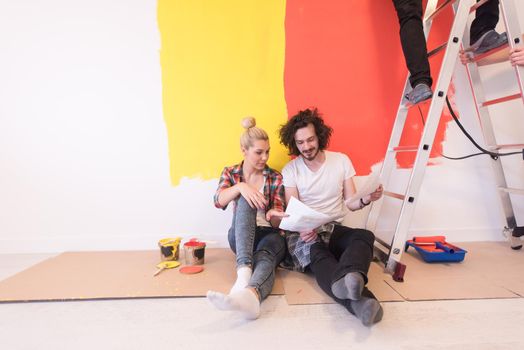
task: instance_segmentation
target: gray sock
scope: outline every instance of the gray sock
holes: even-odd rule
[[[359,300],[350,302],[353,309],[357,318],[359,318],[364,325],[369,327],[373,324],[378,322],[382,319],[383,315],[383,310],[380,304],[376,299],[364,297]]]
[[[340,299],[344,299],[359,300],[361,297],[365,282],[363,277],[361,273],[357,272],[350,272],[343,277],[332,284],[331,289],[333,293],[336,297]]]

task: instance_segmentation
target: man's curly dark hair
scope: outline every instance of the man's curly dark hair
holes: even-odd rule
[[[300,152],[296,145],[294,137],[297,130],[305,127],[310,124],[314,126],[316,134],[318,138],[319,146],[319,150],[325,150],[329,144],[330,139],[333,129],[324,123],[323,119],[317,108],[298,111],[298,114],[294,115],[286,124],[281,125],[280,130],[279,128],[280,141],[288,150],[290,155],[300,156]]]

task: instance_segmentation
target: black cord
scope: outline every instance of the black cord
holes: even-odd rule
[[[447,96],[446,97],[446,103],[451,114],[453,118],[461,130],[468,139],[473,143],[475,147],[482,152],[467,155],[460,157],[453,157],[447,156],[441,153],[439,154],[444,158],[452,160],[460,160],[476,156],[483,155],[489,155],[493,160],[497,160],[500,156],[518,155],[523,154],[524,156],[524,151],[503,153],[493,152],[487,150],[480,146],[465,129],[458,119],[451,105]],[[425,125],[425,122],[422,111],[419,105],[417,105],[422,121],[423,125]]]

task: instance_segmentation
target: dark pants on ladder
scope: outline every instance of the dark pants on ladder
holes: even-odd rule
[[[353,314],[355,314],[351,306],[351,300],[345,299],[339,299],[334,296],[331,290],[331,286],[334,282],[343,277],[350,272],[358,272],[362,273],[367,284],[367,274],[373,255],[373,249],[374,237],[373,233],[367,230],[350,228],[336,224],[328,244],[322,242],[318,242],[312,245],[310,250],[311,264],[309,265],[314,274],[318,284],[323,291]],[[374,295],[365,287],[361,296],[376,299]]]
[[[400,35],[401,43],[407,67],[410,73],[409,81],[413,88],[419,83],[423,82],[430,86],[432,85],[432,80],[430,72],[430,67],[428,59],[426,43],[423,30],[422,15],[422,0],[393,0],[399,21],[400,27]]]
[[[478,40],[483,34],[490,30],[494,30],[499,20],[499,0],[490,0],[476,10],[475,18],[471,24],[470,33],[470,44],[472,44]]]

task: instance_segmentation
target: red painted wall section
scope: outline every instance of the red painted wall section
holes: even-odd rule
[[[294,115],[298,110],[313,106],[318,107],[327,122],[335,130],[329,149],[348,153],[360,175],[368,174],[372,165],[383,159],[407,74],[400,43],[398,22],[392,1],[360,0],[340,0],[327,2],[318,0],[301,1],[297,0],[287,0],[286,22],[285,94],[289,116]],[[402,141],[403,145],[417,145],[423,128],[418,108],[411,108]],[[451,10],[438,18],[434,22],[428,45],[429,49],[447,40],[452,20]],[[444,136],[445,123],[450,118],[443,115],[431,156],[438,156]],[[398,157],[398,166],[407,167],[412,165],[415,156],[407,154]],[[432,77],[436,80],[443,53],[432,59]],[[424,112],[429,105],[420,106]]]

